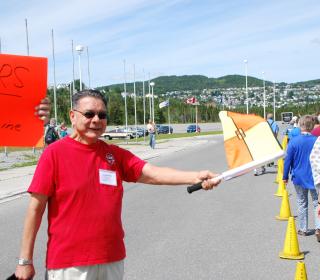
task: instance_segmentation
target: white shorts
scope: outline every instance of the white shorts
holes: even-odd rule
[[[124,261],[122,260],[120,261],[111,263],[89,266],[83,266],[73,267],[62,269],[56,269],[48,270],[46,274],[46,280],[122,280],[124,273]]]

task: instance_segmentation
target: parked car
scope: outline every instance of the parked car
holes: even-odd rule
[[[108,132],[103,133],[101,136],[106,139],[112,140],[113,139],[133,139],[135,137],[133,133],[128,131],[129,132],[124,131],[126,130],[122,128],[117,128]]]
[[[200,127],[199,126],[199,125],[192,124],[188,126],[187,129],[187,133],[192,133],[196,132],[200,133],[201,131]]]
[[[160,134],[168,134],[170,130],[170,133],[173,133],[173,129],[170,125],[170,127],[166,125],[160,125],[158,129],[157,127],[157,133]]]
[[[124,128],[124,131],[132,134],[134,139],[135,138],[136,138],[137,135],[137,138],[141,137],[141,133],[137,130],[136,132],[135,127],[128,127],[127,130]]]
[[[138,134],[141,136],[139,137],[143,137],[145,133],[146,137],[147,135],[148,137],[149,133],[147,129],[141,127],[137,127]]]

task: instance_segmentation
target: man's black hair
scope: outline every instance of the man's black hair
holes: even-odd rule
[[[83,90],[76,93],[72,96],[72,107],[75,108],[77,107],[78,103],[79,100],[85,97],[93,97],[101,100],[107,108],[107,101],[106,99],[101,92],[97,90],[87,89],[85,90]]]

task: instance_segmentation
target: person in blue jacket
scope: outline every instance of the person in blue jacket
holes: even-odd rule
[[[283,182],[287,183],[289,178],[289,172],[291,172],[291,179],[294,185],[296,192],[298,211],[298,235],[308,235],[308,193],[310,190],[314,211],[315,226],[317,239],[320,243],[320,220],[317,214],[318,198],[317,192],[314,183],[309,157],[317,137],[314,136],[310,133],[314,126],[314,118],[310,115],[305,115],[300,118],[299,125],[301,130],[301,134],[296,136],[290,140],[288,146],[284,164]]]

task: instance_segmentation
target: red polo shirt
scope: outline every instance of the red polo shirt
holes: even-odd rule
[[[48,237],[46,265],[48,269],[66,268],[75,266],[92,265],[117,261],[125,259],[124,232],[122,227],[121,216],[123,190],[122,181],[135,182],[139,179],[145,162],[128,151],[113,145],[109,145],[100,140],[92,145],[85,145],[68,137],[66,137],[48,146],[43,153],[40,159],[28,192],[48,195]]]

